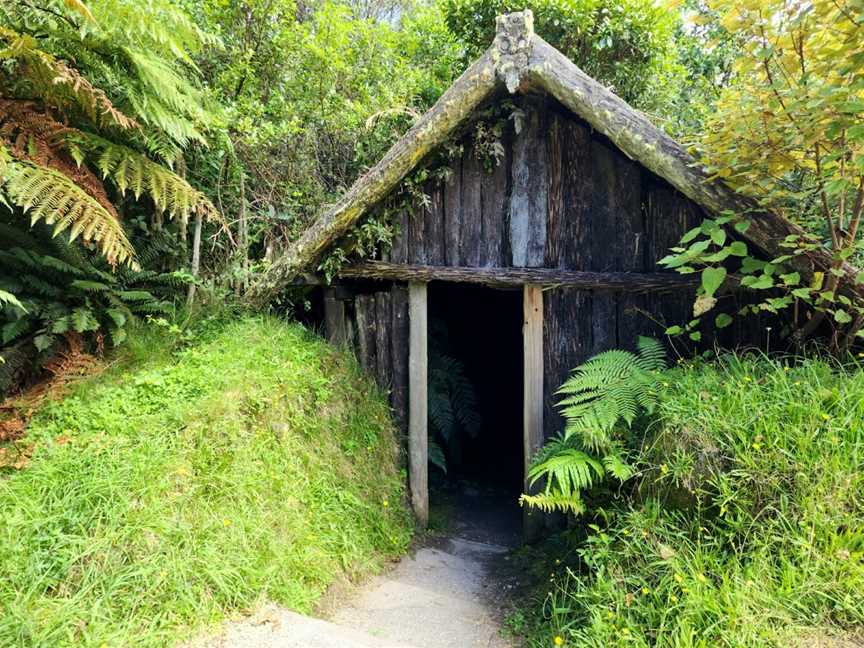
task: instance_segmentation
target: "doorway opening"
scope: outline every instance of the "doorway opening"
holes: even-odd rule
[[[523,295],[521,290],[500,290],[466,284],[431,282],[428,288],[428,411],[430,504],[434,515],[437,509],[459,528],[460,535],[487,535],[479,540],[509,542],[521,534],[521,512],[517,499],[523,488],[523,355],[522,322]]]

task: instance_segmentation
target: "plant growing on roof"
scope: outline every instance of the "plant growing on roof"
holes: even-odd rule
[[[657,340],[640,336],[637,353],[621,350],[611,350],[598,354],[574,369],[572,375],[557,392],[563,396],[558,405],[566,423],[563,433],[547,442],[533,459],[527,475],[530,488],[539,482],[544,484],[540,492],[522,494],[520,503],[548,512],[557,511],[579,514],[587,510],[582,493],[611,477],[623,483],[633,475],[633,467],[628,463],[627,434],[639,416],[652,413],[657,405],[657,388],[661,371],[666,369],[665,350]]]

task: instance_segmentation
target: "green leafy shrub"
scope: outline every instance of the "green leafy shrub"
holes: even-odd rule
[[[641,498],[611,500],[592,524],[571,534],[567,551],[559,545],[544,608],[546,614],[533,645],[545,647],[556,634],[569,646],[733,646],[737,647],[844,646],[859,640],[864,623],[864,476],[864,373],[857,366],[846,369],[815,359],[790,365],[772,359],[729,355],[713,363],[686,363],[667,374],[656,413],[660,423],[641,456],[649,468],[641,479]],[[666,496],[671,489],[686,489],[694,496],[684,508]]]
[[[32,420],[26,441],[36,445],[29,465],[21,471],[0,476],[0,646],[165,646],[266,599],[306,612],[335,578],[369,572],[382,557],[401,554],[410,538],[410,518],[402,505],[403,491],[394,432],[385,400],[354,362],[302,328],[270,319],[246,317],[227,323],[212,320],[184,335],[187,345],[146,329],[133,335],[109,371],[80,385],[65,399],[44,405]]]

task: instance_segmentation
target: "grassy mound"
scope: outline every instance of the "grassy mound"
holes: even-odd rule
[[[668,374],[656,427],[648,432],[649,446],[642,454],[644,471],[637,491],[607,505],[588,527],[559,539],[547,563],[544,614],[534,646],[795,646],[846,647],[864,635],[864,372],[838,369],[820,361],[804,361],[793,366],[766,359],[729,357],[710,364],[684,365]]]
[[[393,428],[383,398],[350,360],[298,326],[261,318],[247,318],[230,323],[205,325],[190,343],[167,345],[165,334],[146,333],[134,341],[121,364],[78,386],[65,399],[44,405],[33,419],[27,437],[36,447],[29,467],[0,478],[0,646],[163,646],[234,611],[248,608],[265,597],[299,610],[308,610],[335,577],[371,570],[382,558],[403,552],[410,536]]]

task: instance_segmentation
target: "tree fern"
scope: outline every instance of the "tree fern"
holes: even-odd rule
[[[519,502],[548,512],[555,510],[579,514],[585,510],[582,493],[608,478],[624,481],[632,477],[633,469],[624,458],[623,445],[620,432],[631,427],[639,415],[652,413],[657,405],[657,384],[660,372],[666,369],[665,351],[658,341],[640,336],[636,354],[627,351],[613,350],[600,353],[574,369],[572,375],[557,392],[564,397],[557,404],[565,420],[565,428],[562,434],[546,443],[534,458],[528,472],[529,486],[543,485],[539,493],[523,494]]]
[[[79,143],[94,155],[97,168],[104,178],[110,178],[123,195],[129,190],[137,200],[142,194],[146,194],[151,198],[158,209],[185,220],[193,213],[201,212],[205,218],[214,219],[218,217],[218,212],[208,198],[189,184],[185,179],[130,148],[88,133],[78,133],[70,138],[74,143]]]
[[[13,160],[6,165],[3,190],[9,201],[21,208],[30,217],[31,225],[41,221],[52,226],[54,236],[67,230],[71,240],[81,237],[85,241],[91,241],[97,244],[110,263],[134,263],[134,251],[117,217],[64,174],[52,169],[21,160]]]

